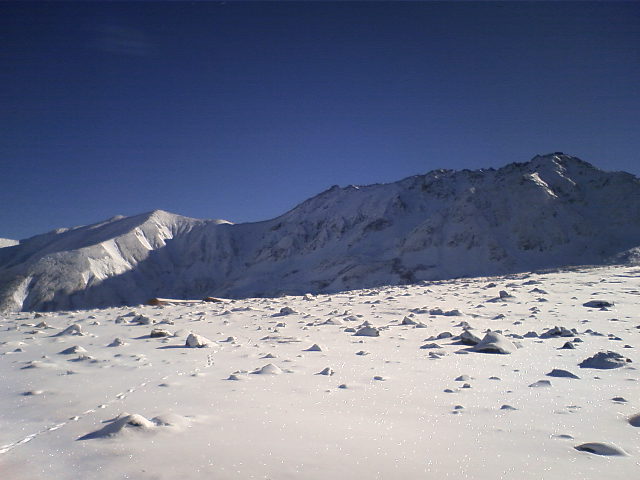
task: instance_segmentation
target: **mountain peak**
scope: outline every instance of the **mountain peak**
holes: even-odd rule
[[[534,164],[547,163],[551,163],[565,168],[576,167],[585,169],[598,170],[594,165],[579,158],[578,157],[569,155],[562,152],[555,152],[543,155],[536,155],[530,162]]]
[[[116,217],[101,223],[38,236],[0,251],[0,310],[55,310],[138,304],[152,297],[168,298],[239,297],[328,292],[465,276],[483,276],[562,266],[607,263],[640,246],[640,181],[632,175],[605,172],[573,156],[555,152],[497,169],[469,171],[436,170],[392,183],[364,186],[332,187],[277,218],[262,222],[234,225],[222,220],[197,220],[157,209],[134,217]]]

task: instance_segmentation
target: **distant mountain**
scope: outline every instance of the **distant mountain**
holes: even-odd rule
[[[153,297],[200,298],[204,296],[243,297],[327,292],[464,276],[491,275],[573,265],[620,263],[635,259],[640,246],[640,180],[627,172],[604,172],[577,158],[560,153],[536,157],[526,163],[513,163],[502,168],[471,171],[437,170],[389,184],[342,188],[334,186],[281,216],[268,221],[235,225],[221,220],[197,220],[161,211],[125,218],[119,216],[99,224],[52,232],[21,241],[19,245],[0,249],[0,310],[56,310],[139,304]]]

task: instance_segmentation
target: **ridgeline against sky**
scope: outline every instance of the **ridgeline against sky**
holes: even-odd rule
[[[280,217],[254,223],[234,224],[220,220],[198,220],[158,210],[131,217],[114,217],[98,224],[44,234],[0,250],[0,312],[66,310],[140,304],[152,298],[199,299],[207,297],[242,298],[325,293],[452,278],[487,276],[579,265],[637,263],[640,256],[640,179],[628,173],[603,171],[575,157],[554,154],[536,157],[526,163],[513,163],[497,170],[438,170],[382,185],[333,187],[304,202]]]
[[[3,52],[0,58],[0,139],[0,237],[24,238],[55,227],[88,224],[117,213],[127,215],[159,208],[198,218],[225,218],[237,223],[274,217],[333,184],[386,182],[437,168],[477,168],[529,160],[534,154],[563,150],[609,170],[625,170],[639,175],[640,127],[640,2],[471,3],[181,3],[1,3],[0,10]]]

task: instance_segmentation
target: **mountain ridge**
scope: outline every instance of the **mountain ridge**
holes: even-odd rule
[[[130,217],[117,217],[92,225],[60,230],[22,240],[19,245],[0,249],[0,310],[52,310],[86,308],[140,303],[151,297],[198,298],[209,295],[239,297],[318,293],[463,276],[480,276],[563,266],[633,260],[635,248],[640,246],[640,180],[626,172],[605,172],[580,159],[557,152],[495,169],[467,170],[436,170],[390,183],[362,186],[332,187],[304,201],[277,217],[259,222],[235,224],[221,220],[198,220],[158,210]]]

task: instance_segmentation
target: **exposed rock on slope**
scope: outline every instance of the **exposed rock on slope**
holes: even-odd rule
[[[100,224],[36,236],[13,247],[0,249],[0,310],[55,310],[141,303],[152,297],[181,298],[264,296],[323,292],[464,276],[498,274],[542,268],[633,260],[640,248],[640,180],[628,173],[606,173],[574,157],[554,153],[494,170],[460,171],[438,170],[390,184],[340,188],[335,186],[277,218],[259,223],[231,225],[227,222],[195,220],[160,211],[129,218],[117,218]]]

